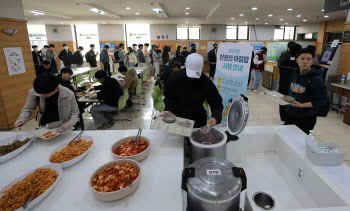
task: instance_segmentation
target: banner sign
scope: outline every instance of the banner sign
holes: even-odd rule
[[[253,47],[254,55],[260,51],[264,44],[263,42],[251,42],[251,43]]]
[[[214,82],[223,100],[223,104],[224,106],[222,122],[225,123],[227,122],[227,116],[229,108],[233,101],[242,94],[246,96],[247,89],[247,85],[249,74],[251,62],[251,58],[253,49],[251,43],[235,43],[221,42],[218,47],[217,58],[217,63],[216,67],[215,80]]]
[[[350,9],[350,0],[325,0],[324,12],[325,14],[328,13],[339,11]]]

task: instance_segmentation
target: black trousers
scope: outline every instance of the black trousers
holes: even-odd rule
[[[123,61],[120,61],[119,64],[119,66],[125,66]]]
[[[109,62],[103,62],[104,68],[104,69],[107,73],[110,77],[111,75],[110,66]]]
[[[251,68],[249,72],[248,83],[247,85],[248,87],[251,79],[251,75],[252,69]]]
[[[307,134],[309,134],[310,130],[313,130],[317,120],[317,116],[308,117],[302,118],[297,117],[293,117],[287,114],[286,117],[284,126],[285,125],[295,125],[300,129]]]
[[[50,66],[57,72],[57,62],[54,58],[53,60],[52,58]]]
[[[216,68],[216,64],[210,64],[209,77],[214,77],[215,75]]]
[[[89,63],[90,67],[97,67],[97,62],[95,61],[90,61]]]

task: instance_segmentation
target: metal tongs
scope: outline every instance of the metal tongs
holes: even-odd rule
[[[73,142],[76,140],[79,140],[82,135],[82,133],[85,131],[83,130],[71,141],[70,141],[68,145],[66,146],[68,146]]]
[[[23,205],[23,207],[22,205],[23,209],[26,209],[27,208],[29,204],[39,191],[38,189],[35,193],[34,191],[34,194],[30,196],[27,200]]]
[[[140,139],[142,131],[142,129],[139,129],[138,133],[135,140],[134,141],[131,151],[133,150],[136,145],[136,147],[137,151],[138,150]]]

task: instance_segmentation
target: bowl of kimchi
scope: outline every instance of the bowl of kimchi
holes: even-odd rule
[[[89,186],[92,191],[94,195],[98,200],[105,201],[113,201],[121,199],[127,196],[136,190],[140,183],[141,171],[140,164],[136,161],[128,159],[118,160],[107,163],[102,166],[95,171],[92,175],[89,180]]]
[[[115,143],[113,144],[111,148],[111,152],[114,158],[119,159],[131,159],[136,161],[140,161],[147,157],[149,155],[150,151],[150,140],[143,136],[141,136],[140,141],[138,146],[136,145],[133,147],[136,136],[130,136],[119,140]]]

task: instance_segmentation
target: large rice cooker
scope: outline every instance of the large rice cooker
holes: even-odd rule
[[[240,202],[240,193],[247,188],[247,179],[244,170],[241,168],[237,167],[231,162],[221,158],[212,157],[208,157],[196,161],[187,168],[184,169],[182,173],[182,189],[187,192],[187,211],[238,211]]]
[[[194,140],[191,135],[190,142],[190,154],[189,152],[190,160],[190,164],[202,158],[209,157],[217,157],[221,158],[226,159],[226,144],[231,141],[235,141],[238,140],[237,135],[241,133],[244,129],[246,125],[248,118],[249,113],[248,100],[247,96],[241,95],[242,96],[231,103],[227,117],[227,125],[228,131],[225,131],[225,133],[222,133],[223,137],[221,141],[215,144],[205,143],[200,143]],[[198,130],[201,129],[194,129],[192,134]],[[212,130],[216,130],[213,127]]]

